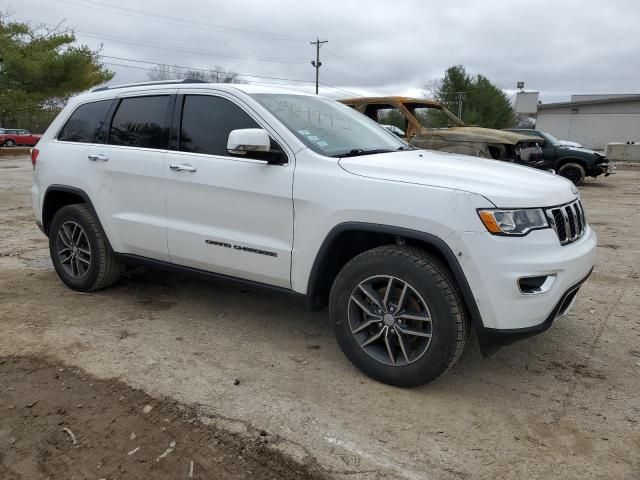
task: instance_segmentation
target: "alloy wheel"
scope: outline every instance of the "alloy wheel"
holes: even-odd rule
[[[58,258],[62,267],[66,273],[75,279],[79,279],[85,276],[89,270],[91,263],[91,248],[86,234],[83,228],[77,223],[73,221],[67,221],[62,224],[58,231],[56,242],[56,250]]]
[[[378,275],[366,279],[357,285],[349,298],[348,319],[351,332],[359,346],[371,357],[386,365],[399,366],[408,365],[420,359],[429,348],[433,334],[431,314],[425,301],[415,288],[405,281],[394,276]]]

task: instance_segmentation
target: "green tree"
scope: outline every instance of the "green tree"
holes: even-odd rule
[[[379,123],[387,125],[392,125],[404,131],[407,129],[407,122],[404,116],[396,108],[383,111],[379,113]]]
[[[459,103],[462,91],[462,119],[466,124],[498,129],[509,127],[515,124],[516,118],[514,110],[505,92],[492,84],[488,78],[479,74],[474,77],[467,73],[463,66],[457,65],[447,69],[443,78],[434,82],[431,88],[435,99],[444,105],[455,114],[458,114]],[[432,122],[438,122],[435,117]]]
[[[73,45],[76,39],[72,32],[34,27],[25,23],[6,21],[6,15],[0,15],[0,120],[4,126],[18,118],[46,114],[59,109],[71,96],[108,81],[113,77],[114,73],[105,68],[99,61],[99,52],[94,51],[83,45],[79,46]]]

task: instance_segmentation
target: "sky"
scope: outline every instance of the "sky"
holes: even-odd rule
[[[0,0],[0,11],[9,11],[15,20],[73,29],[80,43],[101,51],[103,62],[117,74],[111,83],[125,83],[148,80],[149,69],[157,63],[200,69],[220,68],[248,75],[241,78],[252,83],[286,84],[297,89],[312,91],[316,73],[310,61],[315,59],[315,47],[309,43],[317,39],[329,41],[320,48],[320,93],[337,98],[361,95],[398,95],[429,96],[428,83],[441,77],[449,66],[461,64],[472,74],[482,74],[512,95],[518,81],[524,81],[527,91],[539,91],[542,102],[568,101],[571,94],[610,93],[640,93],[640,34],[640,3],[636,0],[527,0],[460,0],[448,1],[416,0],[324,0],[320,1],[210,0]]]

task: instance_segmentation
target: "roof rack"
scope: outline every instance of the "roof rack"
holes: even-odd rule
[[[99,87],[91,90],[91,92],[96,92],[124,88],[139,86],[154,85],[186,84],[199,83],[209,83],[203,80],[195,79],[177,79],[173,80],[169,80],[155,81],[135,83],[110,86]]]

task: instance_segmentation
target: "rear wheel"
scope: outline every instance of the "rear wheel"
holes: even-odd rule
[[[5,147],[12,147],[16,145],[14,141],[10,139],[8,140],[6,140],[4,144]]]
[[[50,254],[56,271],[61,280],[72,289],[80,291],[90,291],[108,287],[117,281],[123,270],[122,265],[118,262],[110,248],[97,220],[89,208],[83,204],[75,204],[63,207],[54,215],[49,232],[49,242]]]
[[[337,341],[345,354],[353,364],[373,379],[392,385],[406,387],[416,386],[435,379],[455,363],[463,351],[468,329],[463,307],[449,273],[434,257],[419,249],[409,247],[385,246],[364,252],[347,263],[334,282],[330,297],[330,313]]]
[[[572,181],[576,185],[580,185],[584,181],[586,174],[584,167],[577,163],[567,163],[561,166],[559,170],[558,169],[558,174]]]

